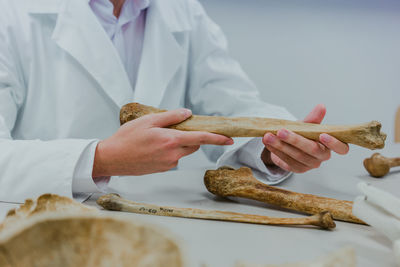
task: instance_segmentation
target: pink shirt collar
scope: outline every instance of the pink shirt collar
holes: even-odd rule
[[[103,21],[113,24],[118,24],[121,26],[132,21],[137,18],[140,13],[149,6],[151,0],[126,0],[122,8],[121,13],[118,19],[113,15],[113,4],[108,0],[90,0],[89,3],[93,11],[97,16],[102,18]]]

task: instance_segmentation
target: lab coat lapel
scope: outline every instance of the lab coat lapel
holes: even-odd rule
[[[147,10],[146,24],[142,55],[137,81],[134,93],[134,101],[153,106],[159,106],[169,82],[173,77],[182,63],[184,58],[184,53],[181,47],[173,35],[173,31],[168,26],[167,21],[162,17],[160,3],[163,1],[153,0],[150,6]]]
[[[70,0],[64,2],[64,6],[60,11],[55,29],[52,38],[57,44],[79,62],[98,83],[103,90],[112,100],[119,107],[131,101],[133,97],[133,91],[131,87],[130,82],[118,53],[93,12],[91,10],[87,0]]]

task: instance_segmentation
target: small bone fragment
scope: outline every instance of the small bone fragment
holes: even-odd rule
[[[386,138],[386,134],[380,132],[381,127],[381,123],[374,121],[368,123],[356,125],[342,126],[324,125],[307,123],[275,119],[250,117],[233,118],[213,116],[206,116],[194,115],[182,123],[169,127],[171,128],[184,131],[204,131],[224,135],[230,137],[262,137],[268,132],[275,134],[281,129],[287,129],[307,138],[314,140],[319,140],[320,134],[325,133],[329,134],[345,143],[349,143],[371,149],[383,148]],[[131,103],[122,107],[120,114],[120,119],[121,125],[127,122],[138,118],[148,114],[164,112],[167,110],[161,110],[153,107],[142,105],[138,103]]]
[[[366,224],[352,214],[352,206],[353,202],[317,196],[309,194],[304,194],[290,191],[267,185],[258,181],[253,175],[250,168],[244,167],[237,170],[227,167],[223,167],[217,170],[209,170],[205,173],[204,180],[205,185],[209,192],[222,197],[239,197],[251,199],[259,201],[280,207],[301,212],[308,214],[317,214],[326,211],[331,212],[333,219],[361,224]]]
[[[364,160],[364,165],[365,169],[369,172],[371,176],[378,178],[380,178],[388,174],[391,168],[394,167],[400,166],[400,158],[387,158],[378,153],[374,153],[371,157]]]
[[[124,199],[116,194],[110,194],[100,197],[97,201],[98,204],[107,210],[130,212],[134,213],[164,216],[189,218],[226,221],[239,222],[269,225],[310,225],[317,226],[324,229],[332,229],[336,226],[329,212],[322,212],[309,217],[301,218],[278,218],[265,216],[244,214],[232,212],[209,210],[204,210],[187,208],[165,207],[154,205],[139,203]]]
[[[311,262],[288,263],[286,264],[272,264],[262,265],[242,263],[237,263],[235,267],[356,267],[356,256],[354,248],[350,247],[344,247],[337,251],[325,256],[323,256]]]

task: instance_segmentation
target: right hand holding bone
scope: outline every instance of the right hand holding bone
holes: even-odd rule
[[[189,118],[192,114],[190,110],[184,109],[179,109],[162,113],[147,115],[138,119],[125,124],[112,136],[102,141],[97,145],[92,175],[93,178],[107,176],[132,175],[141,175],[166,171],[171,169],[177,166],[179,159],[193,153],[199,149],[201,145],[209,144],[216,145],[233,145],[233,139],[224,136],[205,132],[186,132],[164,128],[181,122]]]

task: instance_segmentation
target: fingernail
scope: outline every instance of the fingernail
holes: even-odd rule
[[[320,137],[322,142],[328,143],[332,140],[331,136],[330,136],[326,134],[321,134]]]
[[[192,115],[192,111],[188,109],[181,109],[181,113],[186,117],[190,117]]]
[[[288,130],[284,129],[280,129],[282,130],[279,130],[277,135],[278,135],[279,138],[283,139],[287,139],[287,138],[289,135],[290,134]]]
[[[276,138],[275,136],[271,134],[267,134],[266,138],[266,142],[269,144],[273,144]]]
[[[233,140],[229,140],[225,142],[225,145],[233,145],[234,143],[234,141]]]

